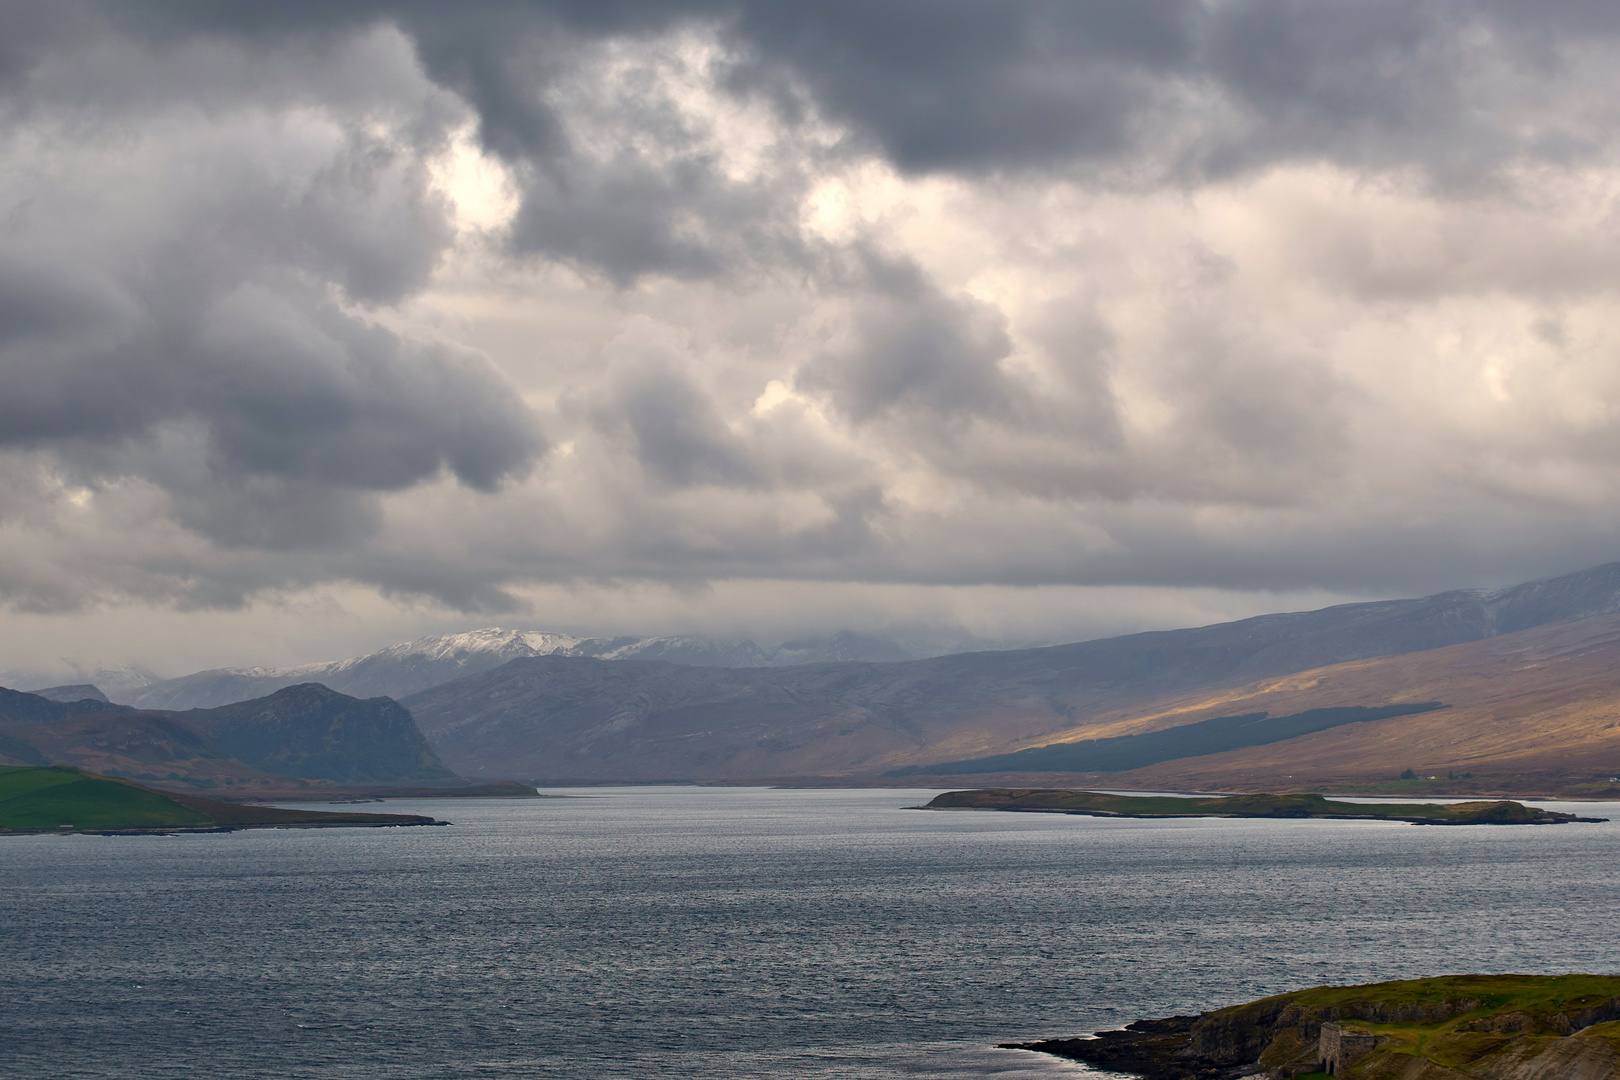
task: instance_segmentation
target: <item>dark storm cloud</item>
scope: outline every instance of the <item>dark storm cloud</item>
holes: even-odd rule
[[[846,127],[852,149],[876,149],[904,172],[1105,172],[1113,183],[1186,183],[1290,160],[1330,160],[1358,167],[1416,167],[1444,183],[1479,183],[1501,164],[1520,159],[1564,160],[1597,153],[1607,141],[1566,100],[1590,91],[1565,82],[1571,51],[1620,30],[1620,21],[1592,3],[1537,4],[1535,19],[1513,5],[1438,0],[1307,3],[1296,0],[1113,0],[1088,4],[962,0],[831,0],[794,4],[732,0],[460,3],[358,0],[352,4],[72,3],[54,18],[22,5],[20,34],[0,62],[20,71],[71,36],[111,31],[162,45],[197,39],[239,40],[251,48],[318,48],[382,24],[408,35],[428,76],[474,107],[483,145],[514,168],[523,199],[510,236],[516,250],[566,260],[628,286],[647,274],[699,277],[726,273],[756,259],[791,258],[793,244],[777,214],[797,192],[791,184],[739,186],[699,147],[680,148],[667,113],[626,86],[608,123],[627,134],[619,151],[605,159],[582,150],[577,109],[563,91],[601,42],[646,40],[683,26],[717,34],[730,50],[714,73],[736,93],[771,100],[790,126],[815,114]]]
[[[509,160],[544,158],[568,149],[547,86],[570,65],[569,44],[620,36],[643,37],[685,24],[715,27],[739,50],[732,85],[778,94],[787,109],[799,88],[825,113],[876,144],[903,170],[980,170],[1116,159],[1157,148],[1168,134],[1191,132],[1197,163],[1217,169],[1296,155],[1423,162],[1465,151],[1486,156],[1530,152],[1559,125],[1550,117],[1524,131],[1497,127],[1478,113],[1476,95],[1513,70],[1557,77],[1571,49],[1620,32],[1620,18],[1602,4],[1572,0],[1534,5],[1440,0],[1223,0],[1117,0],[1079,5],[1038,0],[991,4],[968,0],[833,0],[796,4],[736,0],[440,3],[375,1],[343,4],[117,4],[102,9],[111,24],[163,39],[204,32],[276,40],[348,30],[381,20],[395,23],[413,37],[430,76],[466,97],[479,110],[486,145]],[[1241,109],[1236,127],[1225,127],[1211,94]],[[55,35],[40,30],[32,36],[47,45]]]
[[[877,143],[889,158],[906,171],[977,170],[1117,155],[1135,143],[1134,121],[1163,102],[1161,80],[1178,78],[1195,67],[1202,8],[1195,0],[1113,0],[1088,4],[1046,3],[985,4],[968,0],[911,0],[882,4],[832,0],[813,4],[751,4],[739,9],[734,26],[751,54],[736,75],[742,85],[771,86],[784,72],[799,77],[823,111]]]
[[[1561,114],[1554,98],[1572,51],[1620,32],[1620,18],[1592,3],[1486,4],[1447,0],[1259,0],[988,4],[968,2],[875,4],[838,0],[816,4],[754,4],[740,9],[733,26],[750,59],[738,69],[744,85],[768,85],[783,73],[795,75],[821,109],[876,143],[902,170],[983,172],[1119,165],[1134,182],[1224,174],[1281,160],[1325,159],[1353,165],[1414,166],[1453,176],[1465,165],[1486,169],[1517,156],[1560,158],[1595,149],[1600,134]],[[1529,106],[1509,125],[1487,106]],[[1527,75],[1540,85],[1538,96],[1523,100]]]

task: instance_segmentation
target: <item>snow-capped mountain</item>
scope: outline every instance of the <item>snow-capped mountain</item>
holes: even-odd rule
[[[174,710],[205,708],[261,697],[288,686],[314,682],[357,698],[398,697],[467,675],[489,670],[515,658],[566,652],[581,643],[573,635],[488,628],[456,634],[430,636],[341,661],[293,666],[214,669],[166,680],[119,699],[140,708]]]
[[[63,661],[45,668],[30,670],[0,671],[0,686],[32,692],[38,689],[68,685],[92,684],[114,700],[123,701],[162,681],[160,676],[144,669],[130,666],[97,666],[68,661]]]
[[[469,675],[485,672],[519,657],[558,655],[615,660],[658,660],[691,666],[760,668],[834,660],[896,660],[912,656],[889,638],[844,632],[826,637],[801,639],[767,651],[749,640],[732,641],[693,636],[584,638],[544,631],[487,628],[455,634],[430,636],[346,660],[289,667],[230,668],[204,671],[119,693],[102,686],[113,700],[148,709],[176,710],[206,708],[261,697],[293,684],[316,682],[353,697],[401,697]]]

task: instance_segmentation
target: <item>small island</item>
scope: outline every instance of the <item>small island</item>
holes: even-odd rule
[[[1037,1051],[1087,1063],[1095,1068],[1158,1080],[1216,1080],[1344,1077],[1365,1080],[1589,1080],[1620,1075],[1620,976],[1461,975],[1343,987],[1318,987],[1190,1016],[1146,1020],[1090,1037],[1001,1044],[1001,1048]]]
[[[1601,823],[1609,819],[1584,817],[1527,806],[1514,801],[1485,801],[1448,804],[1402,803],[1353,803],[1329,800],[1319,794],[1255,794],[1197,797],[1165,796],[1128,796],[1088,791],[1037,789],[978,789],[941,793],[919,810],[985,810],[1066,814],[1103,817],[1150,818],[1228,817],[1235,818],[1315,818],[1392,821],[1432,825]]]
[[[148,788],[128,780],[106,777],[67,767],[0,767],[0,835],[88,833],[102,835],[139,835],[229,831],[258,828],[382,827],[448,824],[430,817],[411,815],[333,812],[232,804]]]

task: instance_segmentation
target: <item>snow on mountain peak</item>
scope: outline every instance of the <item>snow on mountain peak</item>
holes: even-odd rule
[[[379,659],[398,660],[417,658],[428,660],[462,660],[476,656],[497,656],[507,659],[548,654],[568,650],[578,645],[579,639],[571,635],[531,630],[512,630],[496,627],[489,627],[459,633],[429,636],[386,648],[374,653],[340,662],[335,669],[344,670],[364,662],[375,662]]]

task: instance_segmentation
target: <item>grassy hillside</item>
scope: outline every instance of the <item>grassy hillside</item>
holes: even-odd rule
[[[75,770],[56,768],[0,768],[0,830],[15,831],[56,830],[67,824],[74,831],[135,828],[204,827],[214,824],[207,815],[186,807],[158,793],[128,783],[85,775]]]
[[[226,829],[285,826],[396,825],[433,824],[433,819],[416,815],[342,813],[227,804],[195,797],[151,790],[129,781],[102,777],[63,767],[32,768],[0,767],[0,833],[57,832],[124,832]]]
[[[1578,975],[1463,975],[1345,987],[1318,987],[1187,1017],[1142,1022],[1088,1039],[1060,1039],[1008,1046],[1077,1059],[1099,1068],[1162,1080],[1239,1075],[1248,1070],[1270,1070],[1273,1075],[1305,1077],[1332,1073],[1347,1080],[1555,1080],[1620,1076],[1620,976]]]

